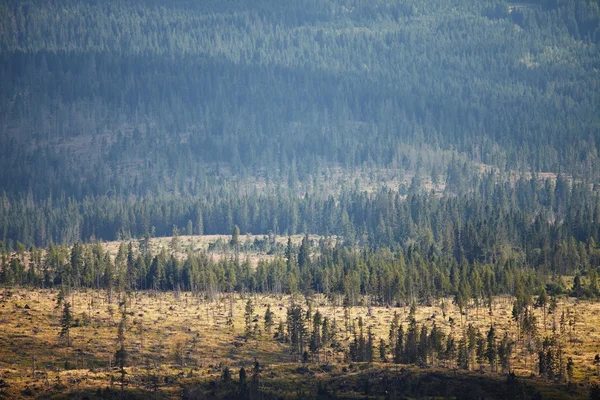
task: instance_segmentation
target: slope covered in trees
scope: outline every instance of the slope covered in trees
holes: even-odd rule
[[[323,165],[334,163],[350,168],[369,164],[415,170],[417,165],[409,150],[427,145],[464,154],[471,160],[497,166],[503,170],[560,171],[589,179],[598,179],[597,141],[599,129],[598,76],[599,9],[597,1],[539,1],[517,7],[499,0],[474,1],[353,1],[247,2],[75,1],[8,1],[0,5],[0,126],[2,137],[0,186],[11,196],[31,194],[34,202],[64,195],[81,201],[110,193],[120,196],[168,192],[203,194],[216,165],[235,174],[265,174],[285,180],[307,179]],[[422,164],[428,167],[435,162],[423,159]]]
[[[16,364],[1,365],[0,397],[65,394],[76,384],[78,396],[115,397],[119,381],[121,396],[165,396],[267,398],[314,393],[322,399],[359,391],[366,396],[531,398],[597,395],[600,360],[596,343],[600,268],[600,78],[600,7],[597,0],[401,0],[195,1],[187,0],[8,0],[0,2],[0,323],[6,328],[0,351]],[[203,249],[182,245],[182,235],[229,234]],[[289,386],[292,374],[308,376]],[[436,370],[418,371],[409,365],[429,366]],[[399,372],[385,364],[403,364]],[[152,245],[163,236],[164,248]],[[533,373],[544,379],[523,379]],[[333,394],[323,382],[333,382]]]
[[[3,263],[3,281],[23,284],[25,270],[9,259],[10,251],[36,246],[171,235],[174,231],[189,234],[238,233],[336,235],[341,239],[332,256],[323,250],[319,259],[296,270],[288,266],[277,285],[279,292],[295,281],[298,288],[341,291],[349,270],[363,268],[371,257],[381,258],[386,267],[415,263],[421,283],[406,280],[412,275],[396,269],[386,280],[379,266],[360,276],[360,293],[374,289],[373,275],[388,283],[397,280],[424,299],[434,292],[459,293],[460,278],[447,285],[445,276],[468,275],[484,264],[500,275],[513,268],[535,277],[532,291],[562,275],[597,274],[597,243],[600,238],[597,144],[598,128],[599,9],[596,1],[540,1],[515,4],[491,1],[374,2],[348,1],[255,2],[167,2],[9,1],[0,5],[0,83],[0,126],[3,144],[0,148],[0,239],[7,258]],[[167,263],[143,258],[138,288],[193,289],[199,282],[175,275],[163,281],[147,271]],[[68,278],[79,285],[100,285],[108,267],[100,256],[92,272]],[[374,190],[365,191],[355,172],[375,176],[381,170],[394,171],[389,180],[370,179]],[[245,288],[268,290],[261,279],[236,271]],[[343,188],[332,190],[330,172],[339,168]],[[408,295],[398,288],[379,296],[389,302]],[[45,280],[62,282],[59,264]],[[502,289],[488,292],[516,294],[504,281]],[[357,248],[367,248],[358,261],[353,255]],[[229,281],[219,289],[235,287],[239,282]],[[343,275],[333,266],[345,264]]]

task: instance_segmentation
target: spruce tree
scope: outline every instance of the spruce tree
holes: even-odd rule
[[[230,243],[231,247],[237,252],[239,247],[239,242],[240,230],[238,226],[236,224],[233,229],[233,230]]]
[[[401,324],[398,331],[396,343],[394,347],[394,362],[397,364],[404,363],[405,361],[404,344],[405,337],[403,325]]]
[[[419,337],[418,352],[418,358],[419,362],[426,364],[428,360],[428,357],[430,352],[428,332],[426,325],[422,325],[421,330]]]
[[[125,345],[126,318],[126,312],[123,306],[120,323],[119,323],[117,332],[118,348],[114,355],[115,363],[119,369],[121,377],[121,395],[124,395],[124,391],[126,371],[125,369],[127,361],[128,355]]]
[[[386,344],[383,338],[381,338],[379,344],[379,352],[380,360],[385,363],[386,361],[387,363],[386,350]]]
[[[244,320],[245,318],[245,333],[246,337],[250,337],[252,334],[252,323],[254,312],[254,306],[251,298],[249,298],[246,304],[245,309]]]
[[[492,372],[496,372],[497,360],[497,347],[495,329],[493,325],[489,329],[487,336],[487,344],[486,357],[492,371]]]
[[[270,304],[267,304],[267,309],[265,313],[264,320],[265,332],[269,335],[271,335],[272,328],[274,324],[274,314],[271,310]]]
[[[63,310],[62,312],[60,324],[61,328],[59,335],[65,342],[68,347],[72,346],[71,345],[70,330],[73,325],[73,318],[71,310],[71,304],[68,302],[64,302]]]

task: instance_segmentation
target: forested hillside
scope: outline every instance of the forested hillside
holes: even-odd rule
[[[598,399],[600,395],[600,155],[600,1],[592,0],[2,0],[0,8],[0,398],[239,398],[243,399],[422,398]]]
[[[370,244],[398,247],[430,230],[438,244],[442,230],[462,230],[471,210],[450,224],[436,218],[438,203],[429,192],[435,188],[441,204],[477,211],[477,221],[512,215],[510,233],[491,228],[492,242],[507,240],[519,242],[534,220],[582,241],[597,236],[596,197],[594,184],[600,179],[596,144],[600,130],[599,27],[600,10],[596,1],[535,1],[513,4],[502,1],[378,1],[222,2],[154,1],[5,1],[0,6],[0,135],[1,238],[11,249],[18,241],[34,245],[171,234],[174,225],[198,233],[229,233],[236,223],[244,233],[337,233],[351,243],[363,235]],[[353,181],[356,171],[377,171],[383,169],[396,171],[400,184],[387,194],[365,194]],[[563,181],[518,183],[508,175],[562,172]],[[349,183],[343,190],[329,191],[322,171],[339,167]],[[562,226],[566,215],[586,222],[587,227]],[[546,184],[542,198],[527,196]],[[579,184],[581,196],[563,195]],[[560,205],[546,197],[560,191]],[[410,220],[401,210],[413,207]],[[415,201],[435,206],[411,206]],[[467,258],[480,258],[476,251]]]

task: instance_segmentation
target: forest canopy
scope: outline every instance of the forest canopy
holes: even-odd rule
[[[502,1],[266,1],[248,2],[228,1],[5,1],[0,6],[0,189],[0,240],[13,249],[18,241],[28,246],[171,234],[174,225],[183,230],[191,221],[193,233],[229,233],[237,224],[243,233],[316,233],[344,235],[350,244],[366,234],[371,245],[401,247],[430,233],[439,246],[443,230],[461,231],[482,223],[492,232],[484,240],[527,248],[532,240],[526,233],[539,223],[547,231],[565,232],[565,238],[584,242],[597,236],[598,135],[600,131],[599,70],[600,11],[597,1],[533,1],[514,3]],[[369,177],[370,191],[354,178],[358,172]],[[464,254],[470,260],[481,258],[477,245]],[[327,186],[335,173],[343,188]],[[498,227],[497,218],[508,217],[510,227]],[[445,213],[447,206],[463,211],[454,217]],[[392,171],[388,179],[378,180],[378,171]],[[567,223],[582,220],[583,226]]]

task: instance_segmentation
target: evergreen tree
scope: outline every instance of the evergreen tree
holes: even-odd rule
[[[397,341],[394,347],[395,352],[394,353],[394,362],[397,364],[404,363],[406,359],[404,348],[404,344],[405,336],[404,332],[403,325],[401,324],[398,331],[397,337]]]
[[[299,252],[298,257],[298,265],[301,271],[302,271],[310,264],[309,245],[309,238],[307,233],[303,238],[302,241]]]
[[[239,398],[240,398],[244,399],[248,397],[248,392],[247,375],[246,370],[242,367],[239,372],[239,381],[238,394]]]
[[[127,363],[128,353],[125,346],[126,316],[127,316],[123,302],[122,307],[121,319],[118,328],[117,336],[118,344],[118,348],[116,352],[114,357],[115,363],[118,367],[121,375],[121,395],[124,395],[125,380],[126,372],[125,368]]]
[[[511,369],[511,361],[513,350],[513,343],[510,339],[506,331],[503,337],[498,346],[498,357],[502,371],[504,374],[512,372]]]
[[[252,323],[254,315],[254,307],[251,296],[247,302],[245,308],[244,318],[245,324],[245,336],[248,338],[252,336]]]
[[[457,352],[457,366],[462,369],[468,370],[469,368],[469,360],[467,342],[466,338],[463,337],[459,342]]]
[[[424,325],[422,325],[421,330],[419,337],[418,350],[418,360],[422,363],[427,363],[430,352],[429,339],[427,327]]]
[[[477,361],[479,365],[479,368],[482,369],[487,356],[487,343],[485,338],[478,329],[477,334],[477,338],[476,355]]]
[[[61,329],[59,335],[66,342],[66,346],[70,347],[71,345],[70,331],[73,324],[73,318],[71,310],[71,304],[68,302],[64,302],[60,323]]]
[[[486,357],[492,371],[492,372],[496,372],[497,368],[497,358],[498,354],[495,330],[494,326],[492,325],[489,330],[487,335],[486,350]]]
[[[282,321],[280,319],[278,326],[278,327],[274,335],[275,338],[282,342],[287,340],[287,338],[285,334],[284,325]]]
[[[231,237],[230,244],[233,249],[237,252],[239,247],[239,242],[240,230],[238,226],[236,225],[235,224]]]
[[[287,312],[287,327],[288,339],[291,345],[291,352],[295,359],[296,358],[304,353],[305,349],[304,342],[306,331],[302,307],[298,305],[292,305]]]
[[[409,325],[406,336],[406,340],[404,352],[406,362],[412,364],[417,361],[418,353],[418,329],[416,320],[414,316],[416,307],[414,303],[409,314]]]
[[[309,349],[312,354],[317,356],[317,359],[319,359],[319,351],[322,345],[322,335],[321,331],[322,325],[322,317],[319,311],[316,311],[313,317],[313,327],[309,344]]]
[[[379,346],[378,345],[379,352],[379,356],[381,361],[385,363],[386,361],[387,363],[387,352],[386,347],[387,347],[385,342],[384,339],[380,339]]]
[[[274,324],[274,313],[271,311],[270,304],[267,304],[267,309],[264,316],[264,320],[265,332],[269,335],[271,335],[272,328]]]

